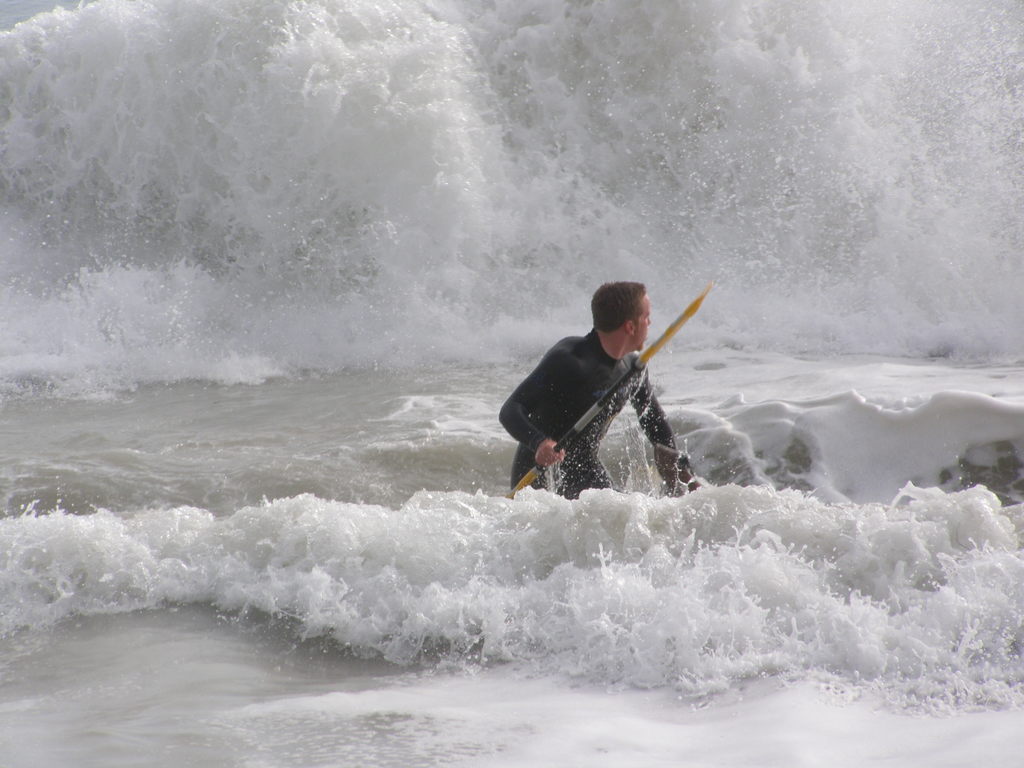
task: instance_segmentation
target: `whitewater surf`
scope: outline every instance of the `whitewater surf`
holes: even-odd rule
[[[14,766],[112,765],[285,766],[579,765],[1013,764],[1021,725],[1024,485],[1023,207],[1019,96],[1024,9],[1016,2],[870,0],[847,8],[821,2],[462,2],[458,0],[101,0],[59,3],[22,0],[0,11],[0,733],[0,764]],[[661,328],[711,279],[714,298],[650,364],[659,399],[705,487],[680,499],[662,498],[635,418],[618,417],[601,454],[619,490],[586,493],[576,502],[529,489],[504,499],[513,445],[496,420],[500,403],[555,339],[588,331],[590,293],[614,278],[645,281]]]

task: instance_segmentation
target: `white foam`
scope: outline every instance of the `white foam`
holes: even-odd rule
[[[58,513],[0,520],[6,554],[2,569],[5,632],[24,626],[44,627],[71,615],[133,611],[173,602],[211,604],[230,611],[258,611],[290,617],[309,635],[326,635],[345,645],[403,664],[438,653],[453,660],[502,660],[599,684],[667,688],[694,697],[727,690],[739,681],[764,675],[835,680],[841,686],[871,685],[893,703],[940,710],[1013,703],[1019,667],[1016,612],[1024,573],[1012,511],[981,489],[951,495],[908,488],[897,505],[829,505],[796,492],[734,486],[704,490],[680,500],[591,491],[575,502],[528,490],[512,501],[479,495],[420,493],[399,509],[329,502],[304,496],[244,509],[222,520],[194,508],[144,513],[122,520],[106,512],[82,517]]]
[[[1019,405],[1010,405],[977,393],[941,392],[915,406],[893,408],[869,402],[853,391],[822,400],[799,403],[776,401],[723,409],[726,427],[716,425],[686,436],[689,447],[700,452],[705,442],[723,442],[722,430],[738,430],[750,443],[750,451],[762,458],[763,471],[784,483],[809,489],[830,500],[879,501],[891,498],[908,480],[928,487],[961,478],[960,462],[974,456],[977,462],[994,467],[999,460],[994,446],[1018,447],[1024,431],[1024,412]],[[1015,474],[1006,479],[1016,481]]]
[[[869,701],[848,700],[838,691],[810,685],[781,688],[753,683],[731,700],[709,708],[688,707],[660,694],[621,692],[614,696],[582,686],[572,689],[498,670],[470,678],[412,679],[381,690],[286,698],[241,708],[229,715],[228,722],[251,733],[250,739],[269,751],[282,738],[266,731],[287,722],[294,730],[363,734],[373,723],[376,737],[390,736],[417,754],[451,762],[462,759],[487,768],[533,764],[584,766],[788,765],[800,762],[854,767],[896,761],[903,764],[927,763],[952,768],[977,760],[1012,761],[1021,714],[1015,712],[991,713],[980,718],[940,719],[912,718],[881,711]],[[377,739],[364,738],[360,748],[372,750]]]
[[[769,13],[742,3],[710,10],[631,3],[566,10],[561,3],[287,3],[280,0],[235,0],[225,3],[98,0],[73,11],[41,15],[0,35],[0,77],[7,99],[0,137],[0,193],[5,201],[0,321],[7,328],[4,379],[93,382],[94,388],[193,377],[230,380],[374,362],[396,365],[436,358],[501,360],[512,349],[534,352],[559,335],[587,327],[586,298],[601,280],[631,276],[649,282],[656,305],[669,315],[711,277],[719,284],[688,334],[695,344],[823,353],[950,354],[976,359],[1020,356],[1021,163],[1011,141],[1018,109],[1012,95],[1022,11],[1013,2],[871,3],[850,10],[810,0]]]

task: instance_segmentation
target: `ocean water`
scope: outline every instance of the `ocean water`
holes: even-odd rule
[[[1017,765],[1024,712],[1024,304],[1024,55],[1024,6],[1015,0],[681,1],[98,0],[62,3],[18,0],[0,12],[0,766],[712,766]],[[505,499],[513,445],[495,418],[505,397],[555,339],[589,330],[589,294],[606,279],[642,279],[650,288],[656,334],[712,279],[716,285],[699,313],[650,364],[655,388],[705,487],[681,499],[661,497],[635,417],[619,416],[602,451],[619,490],[586,493],[573,503],[532,489]]]

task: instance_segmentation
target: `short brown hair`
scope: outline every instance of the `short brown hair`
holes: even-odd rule
[[[627,320],[638,318],[642,310],[642,301],[647,292],[644,284],[636,282],[610,282],[602,285],[594,292],[591,304],[594,326],[598,331],[609,332],[619,329]]]

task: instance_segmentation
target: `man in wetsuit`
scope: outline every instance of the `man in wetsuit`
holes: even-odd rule
[[[689,471],[688,461],[676,449],[672,429],[655,397],[645,369],[628,382],[605,408],[561,451],[555,451],[556,442],[633,363],[629,355],[642,349],[649,329],[651,305],[643,283],[617,282],[603,284],[594,294],[591,306],[595,326],[587,336],[564,338],[548,351],[534,371],[516,388],[500,410],[499,421],[519,443],[512,467],[512,488],[531,468],[560,464],[555,491],[568,498],[577,498],[585,488],[611,488],[611,479],[598,457],[599,445],[615,415],[631,400],[639,418],[640,426],[655,447],[655,463],[670,495],[680,495],[699,486]]]

